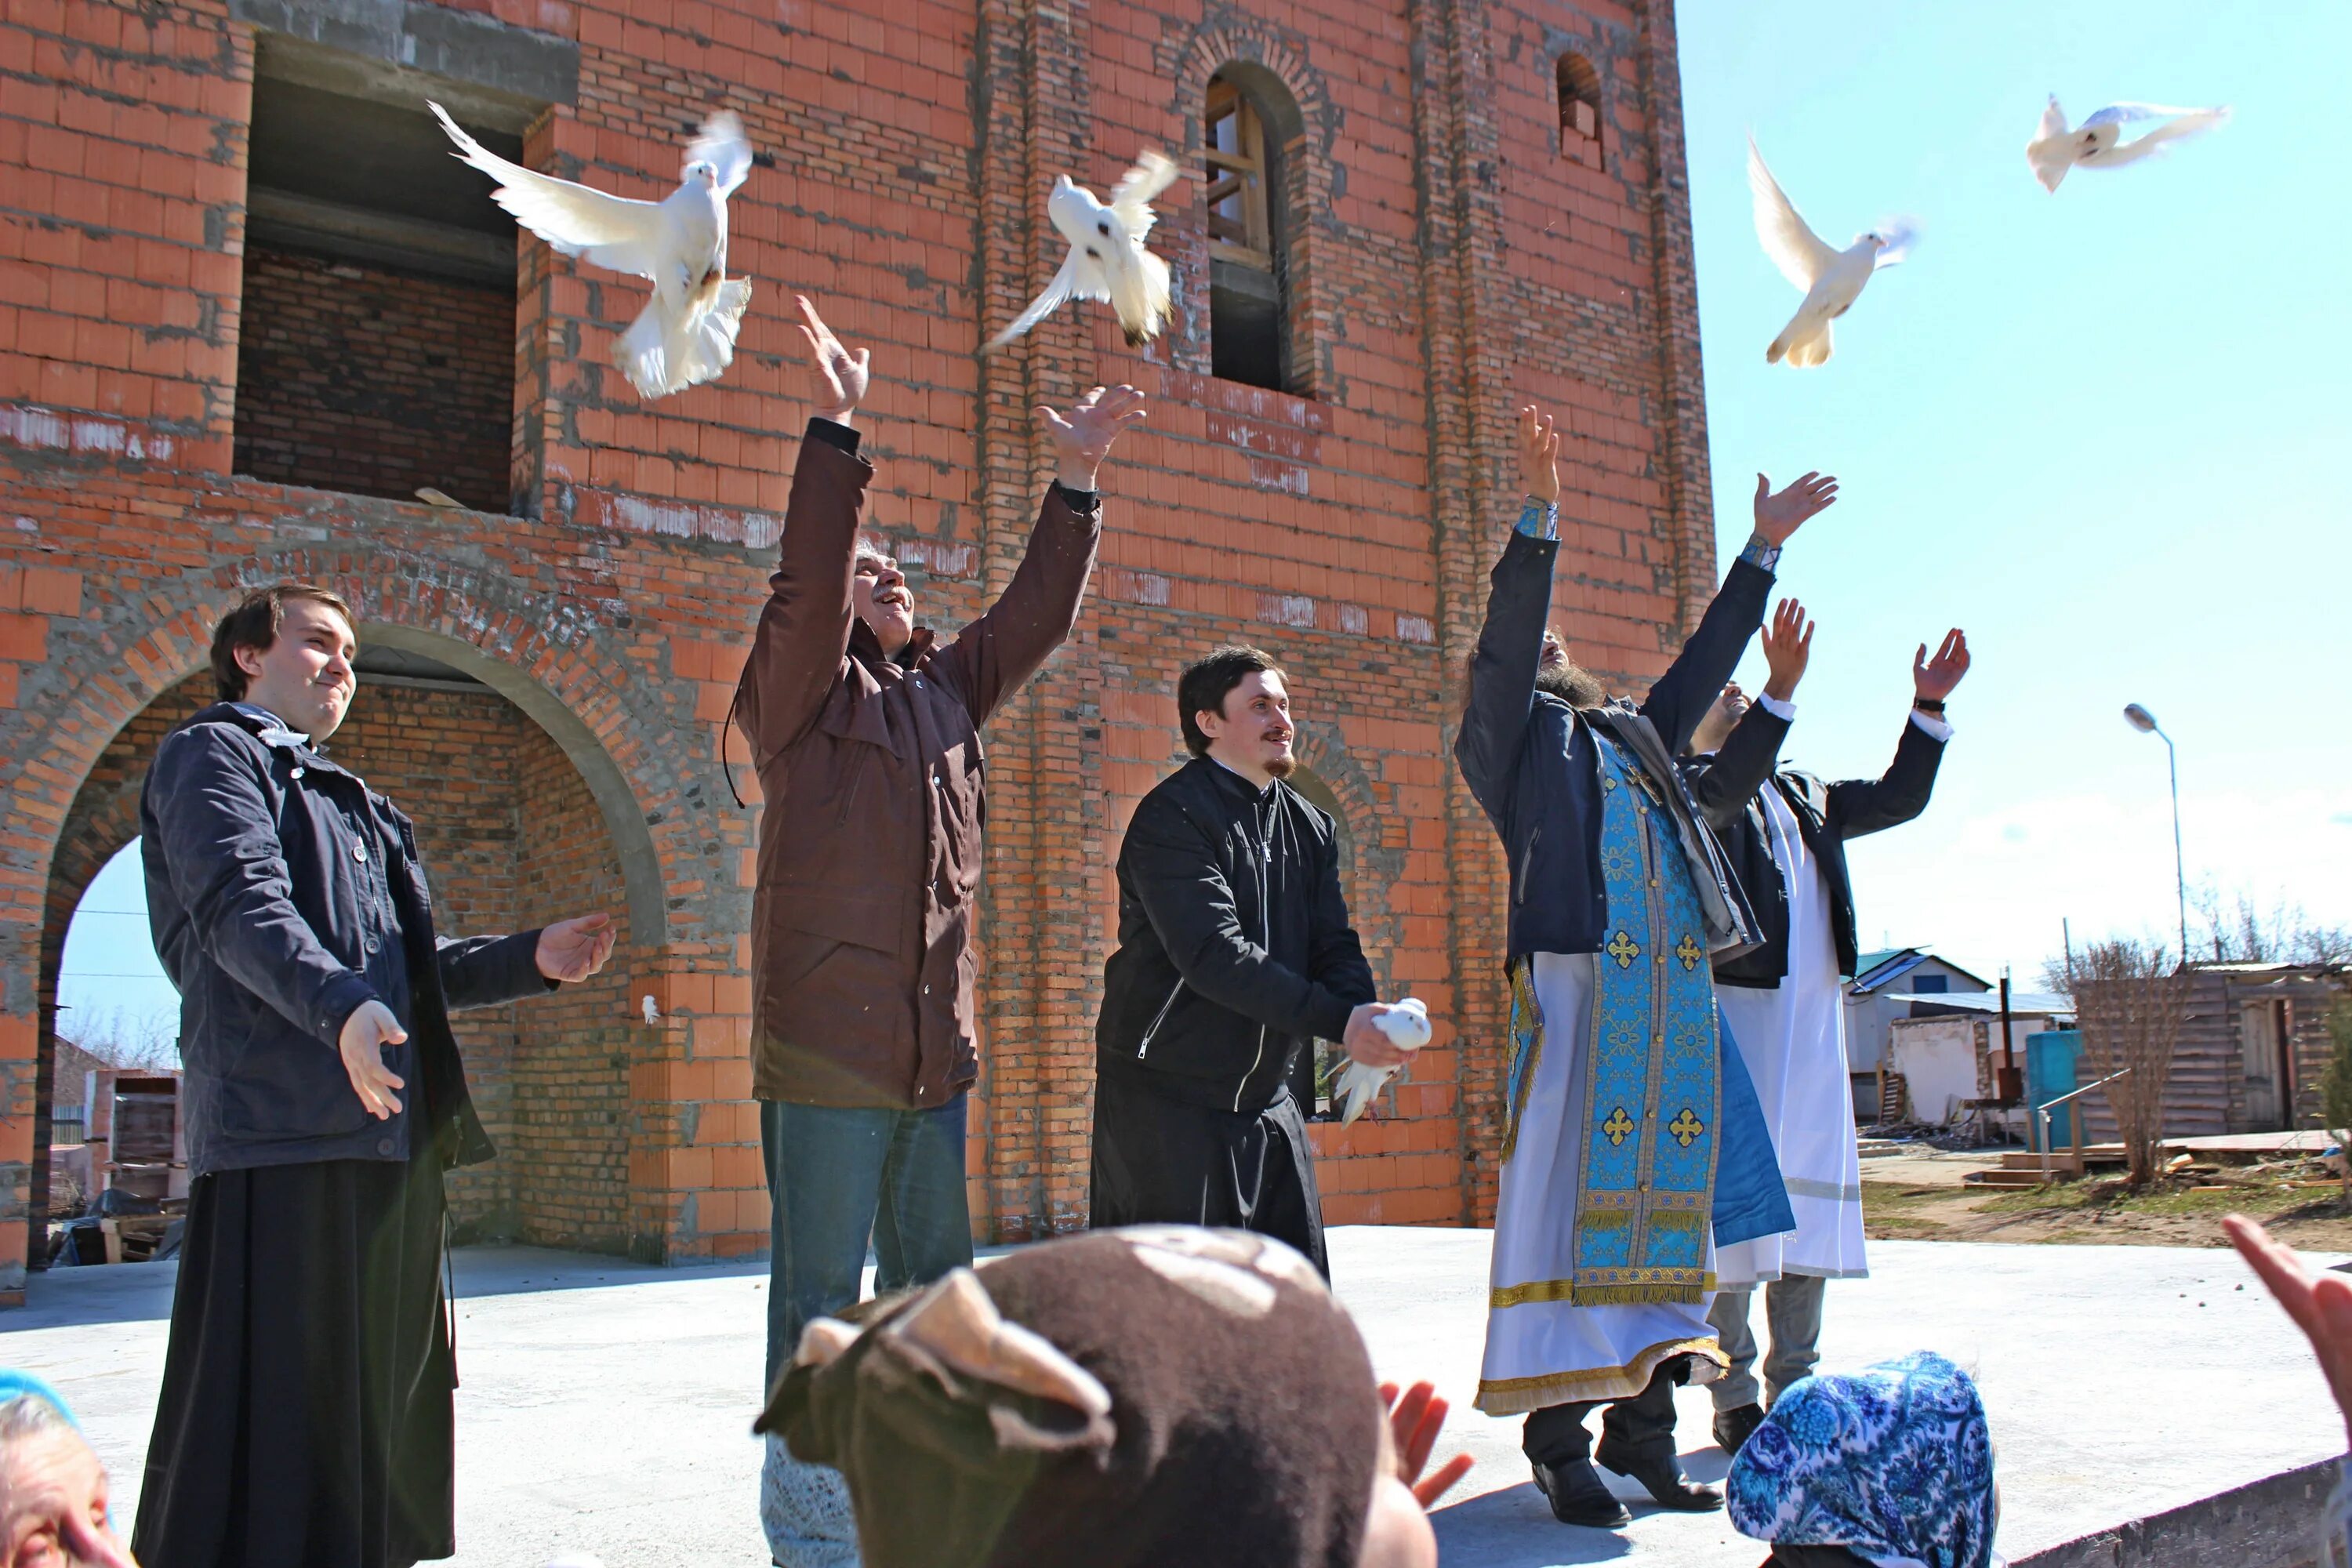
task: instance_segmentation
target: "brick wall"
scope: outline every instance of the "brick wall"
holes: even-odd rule
[[[201,660],[205,629],[242,584],[316,574],[352,595],[367,623],[429,640],[521,706],[573,770],[521,817],[533,871],[499,897],[614,897],[631,922],[609,984],[516,1013],[503,1068],[510,1125],[545,1180],[513,1179],[519,1226],[693,1258],[765,1245],[748,1081],[748,879],[758,811],[732,801],[722,720],[761,594],[803,420],[787,292],[806,289],[876,366],[862,426],[878,468],[870,517],[911,565],[924,617],[950,626],[983,605],[1015,567],[1051,458],[1030,407],[1125,379],[1154,395],[1152,422],[1113,461],[1101,569],[1073,640],[992,724],[982,1090],[973,1106],[972,1199],[982,1230],[1017,1237],[1083,1217],[1094,1014],[1110,926],[1109,866],[1132,803],[1177,757],[1169,682],[1188,654],[1236,637],[1273,647],[1295,670],[1306,756],[1348,816],[1358,919],[1385,986],[1423,995],[1446,1021],[1386,1120],[1317,1130],[1332,1220],[1464,1222],[1490,1212],[1500,1057],[1500,856],[1447,759],[1456,681],[1513,503],[1508,411],[1531,395],[1568,416],[1566,531],[1555,617],[1588,663],[1630,682],[1656,670],[1715,581],[1669,0],[1274,0],[1244,9],[1165,0],[1051,11],[1010,0],[690,1],[658,14],[610,0],[486,0],[462,8],[485,37],[578,48],[578,87],[523,134],[527,163],[640,198],[673,188],[682,129],[724,101],[768,155],[733,203],[730,265],[757,281],[736,364],[721,383],[645,405],[608,364],[643,288],[521,243],[511,347],[509,518],[450,512],[236,473],[236,436],[284,384],[240,385],[239,347],[267,317],[271,264],[239,254],[255,34],[212,1],[16,0],[0,37],[0,1201],[25,1189],[41,1031],[45,911],[76,874],[63,825],[102,804],[107,748]],[[1210,374],[1201,182],[1171,192],[1155,242],[1177,268],[1179,318],[1160,343],[1132,353],[1097,310],[1065,311],[1001,354],[975,353],[1059,262],[1040,204],[1055,172],[1103,186],[1147,143],[1196,168],[1205,82],[1230,66],[1283,99],[1298,397],[1218,382]],[[1559,157],[1553,60],[1573,47],[1600,78],[1601,168]],[[445,68],[491,70],[488,46]]]
[[[505,290],[257,247],[245,256],[233,448],[235,471],[270,480],[404,500],[430,485],[476,510],[503,512],[508,505],[515,300]]]

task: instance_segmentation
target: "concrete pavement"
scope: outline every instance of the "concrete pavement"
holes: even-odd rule
[[[2004,1502],[2000,1545],[2014,1559],[2342,1453],[2344,1430],[2300,1337],[2231,1254],[2212,1250],[1883,1242],[1873,1246],[1874,1279],[1831,1285],[1827,1364],[1852,1366],[1924,1345],[1975,1371],[1990,1414]],[[753,1510],[759,1447],[747,1433],[759,1383],[765,1266],[663,1269],[576,1255],[499,1247],[459,1252],[458,1533],[461,1568],[533,1568],[563,1548],[596,1552],[610,1568],[764,1563]],[[1517,1453],[1517,1425],[1471,1411],[1483,1331],[1486,1232],[1347,1226],[1331,1233],[1335,1271],[1384,1377],[1433,1379],[1458,1411],[1448,1437],[1478,1463],[1436,1519],[1446,1564],[1521,1568],[1622,1560],[1702,1568],[1755,1568],[1764,1552],[1715,1516],[1643,1512],[1622,1535],[1568,1529],[1549,1520]],[[116,1478],[118,1517],[131,1516],[161,1363],[173,1267],[163,1263],[37,1275],[27,1309],[0,1316],[0,1362],[42,1373],[65,1390]],[[1685,1390],[1680,1401],[1686,1467],[1716,1479],[1726,1464],[1708,1438],[1706,1391]]]

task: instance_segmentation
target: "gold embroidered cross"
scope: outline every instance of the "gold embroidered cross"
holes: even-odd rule
[[[1614,1146],[1621,1146],[1628,1135],[1633,1131],[1634,1124],[1621,1105],[1614,1109],[1601,1129]]]
[[[1704,955],[1704,951],[1687,931],[1682,937],[1674,951],[1687,973],[1693,969]]]
[[[1609,955],[1616,960],[1621,968],[1629,968],[1641,951],[1638,943],[1624,930],[1620,930],[1603,950]]]
[[[1685,1150],[1705,1130],[1705,1125],[1688,1107],[1684,1107],[1666,1129]]]

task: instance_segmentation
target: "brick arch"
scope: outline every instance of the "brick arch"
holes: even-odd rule
[[[1309,398],[1329,395],[1334,384],[1330,359],[1337,311],[1315,264],[1319,242],[1337,244],[1343,239],[1333,214],[1335,198],[1344,193],[1345,168],[1332,156],[1339,119],[1320,76],[1307,61],[1306,43],[1265,23],[1227,14],[1161,45],[1161,75],[1176,86],[1172,110],[1183,127],[1183,163],[1197,172],[1202,145],[1202,109],[1211,78],[1230,71],[1267,112],[1269,132],[1278,140],[1285,166],[1281,224],[1286,254],[1292,394]],[[1206,226],[1200,221],[1187,237],[1188,263],[1178,270],[1181,342],[1173,346],[1184,367],[1206,374],[1211,368]]]
[[[279,580],[316,581],[343,595],[359,617],[362,639],[428,654],[479,679],[544,729],[586,779],[620,850],[637,943],[656,948],[673,940],[664,865],[692,874],[698,861],[704,886],[727,898],[736,879],[689,819],[717,782],[715,764],[648,742],[693,730],[691,705],[630,681],[631,662],[602,623],[629,624],[625,609],[608,602],[583,604],[527,590],[503,573],[458,565],[443,557],[382,549],[358,554],[321,548],[249,557],[183,576],[138,604],[148,624],[100,637],[116,669],[76,680],[41,706],[27,702],[16,719],[46,715],[46,731],[37,742],[52,810],[68,804],[109,743],[165,691],[205,666],[214,625],[245,591]],[[22,810],[29,769],[1,780]],[[51,868],[28,865],[45,890]],[[717,909],[709,914],[721,920],[748,912]]]
[[[13,735],[0,788],[14,821],[57,826],[0,863],[0,1012],[17,1034],[0,1075],[28,1163],[0,1165],[0,1212],[26,1220],[28,1255],[46,1227],[47,1110],[55,1054],[57,991],[67,929],[92,878],[135,835],[145,755],[164,729],[210,700],[209,680],[199,679],[216,618],[252,585],[292,578],[321,582],[353,604],[362,641],[424,652],[472,676],[532,722],[573,767],[611,847],[636,968],[663,969],[678,929],[738,930],[743,895],[704,809],[722,790],[709,747],[663,744],[667,737],[701,734],[691,685],[646,680],[613,634],[629,624],[623,606],[537,595],[499,574],[401,550],[341,551],[321,548],[247,556],[149,584],[145,593],[106,602],[73,629],[85,649],[29,672],[18,706],[0,721]],[[635,1047],[624,1042],[625,999],[602,998],[587,1027],[621,1098],[594,1088],[589,1110],[613,1167],[626,1170],[627,1144],[661,1130],[642,1124],[658,1109],[629,1105],[626,1083]],[[616,1235],[550,1234],[560,1244],[660,1248],[664,1224],[632,1187],[609,1197]],[[512,1201],[481,1200],[489,1235],[520,1223]],[[670,901],[667,887],[692,879],[699,897]]]
[[[1299,722],[1295,750],[1300,761],[1328,788],[1341,808],[1347,850],[1346,882],[1351,890],[1350,917],[1365,944],[1384,994],[1390,984],[1389,966],[1402,932],[1390,893],[1403,868],[1406,824],[1381,807],[1369,774],[1349,752],[1337,722],[1311,720]]]

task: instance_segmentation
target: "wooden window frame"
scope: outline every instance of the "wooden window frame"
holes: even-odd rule
[[[1202,155],[1211,258],[1273,273],[1276,245],[1264,121],[1250,98],[1230,80],[1220,79],[1210,82],[1204,102]],[[1216,128],[1229,118],[1235,122],[1234,152],[1216,147]],[[1219,213],[1220,205],[1238,197],[1239,219]]]

